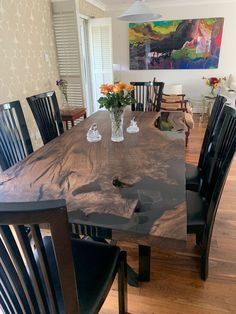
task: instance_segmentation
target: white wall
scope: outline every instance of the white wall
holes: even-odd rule
[[[113,40],[113,64],[121,64],[121,73],[119,79],[125,82],[136,81],[147,81],[151,80],[155,77],[166,84],[183,84],[183,92],[186,93],[187,97],[200,97],[201,94],[208,93],[209,90],[202,79],[203,76],[208,77],[215,76],[220,77],[227,76],[231,73],[236,74],[236,20],[235,16],[236,8],[236,3],[230,3],[226,4],[202,5],[198,5],[179,7],[173,7],[154,9],[162,14],[162,20],[201,18],[220,17],[224,17],[223,35],[222,39],[219,63],[218,69],[204,70],[135,70],[129,71],[129,53],[128,30],[128,24],[117,20],[117,16],[123,13],[119,11],[107,12],[107,16],[112,16]]]

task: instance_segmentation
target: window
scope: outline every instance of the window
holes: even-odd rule
[[[64,79],[68,82],[67,89],[68,98],[68,102],[70,106],[84,106],[82,84],[81,75],[80,52],[77,22],[76,13],[74,2],[54,2],[53,5],[53,20],[56,43],[58,63],[59,69],[60,78]]]
[[[101,84],[108,83],[113,83],[113,78],[112,55],[112,46],[111,23],[111,18],[99,18],[95,19],[89,19],[89,31],[90,53],[91,67],[93,86],[93,96],[94,112],[99,108],[99,104],[97,103],[97,99],[101,96],[99,88]]]

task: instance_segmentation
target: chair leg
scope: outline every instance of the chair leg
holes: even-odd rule
[[[118,271],[118,292],[119,310],[119,314],[123,314],[128,313],[127,310],[127,260],[126,253],[125,251],[121,251],[120,254],[120,259]]]
[[[139,278],[138,276],[139,281],[150,281],[150,271],[151,253],[151,246],[139,245]]]
[[[196,232],[196,244],[199,246],[201,246],[202,242],[202,238],[203,234],[202,232],[198,232],[197,234]]]
[[[205,281],[205,279],[206,281],[208,277],[208,273],[209,259],[209,254],[205,251],[204,251],[201,256],[201,279]]]
[[[188,145],[188,141],[190,133],[190,129],[188,126],[188,129],[185,133],[186,138],[185,139],[185,147],[189,146]]]

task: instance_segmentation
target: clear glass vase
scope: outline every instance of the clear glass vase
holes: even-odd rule
[[[210,94],[213,98],[214,97],[217,95],[217,91],[215,87],[213,86],[212,85]]]
[[[115,108],[110,111],[111,123],[111,140],[115,142],[120,142],[124,140],[123,131],[123,116],[124,112],[123,109],[119,108]]]

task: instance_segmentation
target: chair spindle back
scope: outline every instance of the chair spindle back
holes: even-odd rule
[[[29,154],[33,152],[31,141],[28,130],[23,113],[21,106],[19,101],[12,101],[14,102],[5,103],[0,105],[0,165],[3,171],[17,163],[23,159]]]
[[[201,149],[198,165],[199,168],[202,169],[206,160],[208,153],[208,149],[210,144],[212,140],[212,136],[218,119],[226,101],[226,98],[222,96],[218,95],[215,100],[210,117],[207,126],[204,137],[203,142]]]
[[[55,91],[51,91],[49,92],[40,94],[32,96],[27,98],[27,100],[31,109],[37,124],[40,133],[44,144],[48,143],[50,141],[60,135],[64,132],[59,108],[56,96]]]
[[[78,313],[78,304],[70,239],[68,227],[67,212],[64,200],[50,201],[26,203],[0,203],[0,297],[3,310],[8,313]],[[63,309],[59,308],[58,301],[56,297],[55,289],[50,272],[47,257],[41,232],[40,224],[49,224],[55,253],[62,292],[64,299]],[[29,237],[25,227],[30,225],[31,237]]]
[[[131,82],[130,84],[134,86],[134,90],[132,92],[132,96],[136,101],[135,103],[131,105],[132,112],[133,111],[159,111],[162,94],[164,83],[162,82]]]

